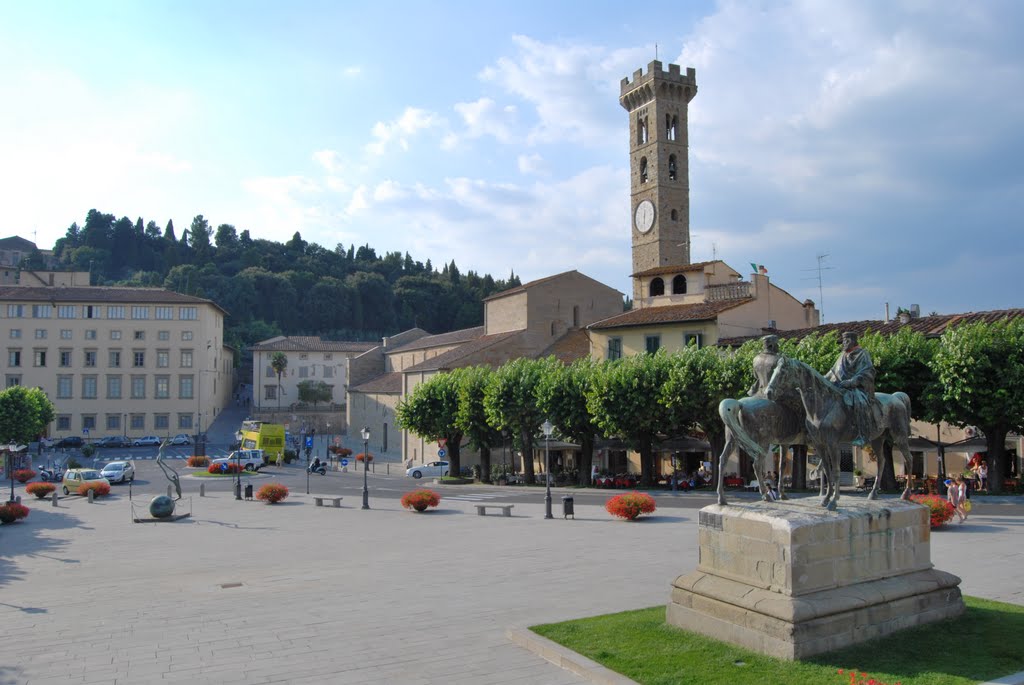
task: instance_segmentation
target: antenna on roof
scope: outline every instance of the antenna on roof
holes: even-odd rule
[[[817,271],[817,276],[801,280],[817,280],[819,291],[819,299],[818,306],[820,318],[819,324],[825,323],[823,303],[822,271],[827,270],[831,270],[835,267],[823,267],[823,260],[831,255],[826,253],[817,255],[817,265],[816,269],[806,269],[803,271]]]
[[[657,62],[658,58],[658,45],[659,44],[655,43],[655,59]]]

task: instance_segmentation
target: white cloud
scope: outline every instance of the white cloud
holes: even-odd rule
[[[423,132],[444,126],[444,120],[433,112],[408,106],[398,118],[390,122],[377,122],[373,127],[371,133],[375,141],[366,146],[367,153],[372,156],[381,156],[396,145],[403,150],[408,150],[412,139]]]
[[[324,170],[331,174],[337,175],[344,170],[344,166],[341,161],[339,153],[333,150],[326,149],[315,151],[312,155],[312,159],[318,163]]]
[[[525,175],[532,174],[547,174],[547,169],[544,158],[538,153],[522,154],[517,157],[517,165],[520,172]]]
[[[484,136],[491,136],[498,142],[506,144],[512,141],[512,128],[516,111],[515,107],[510,105],[500,108],[491,98],[481,98],[473,102],[457,103],[453,107],[461,116],[464,124],[463,133],[468,138],[478,138]]]

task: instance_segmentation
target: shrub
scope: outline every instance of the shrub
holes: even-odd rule
[[[209,465],[210,461],[208,457],[197,455],[189,456],[187,460],[186,459],[187,466],[194,467],[205,467]]]
[[[82,454],[86,459],[92,458],[95,454],[97,450],[96,445],[86,444],[81,449]]]
[[[348,457],[352,454],[352,450],[348,448],[332,445],[328,445],[328,451],[336,456],[340,458]]]
[[[69,469],[82,468],[82,464],[76,459],[72,457],[68,459],[65,465],[65,468]]]
[[[437,507],[441,499],[437,493],[429,489],[419,489],[407,493],[401,497],[401,502],[402,506],[407,509],[414,509],[417,511],[423,511],[428,507]]]
[[[88,496],[88,492],[92,489],[94,498],[109,495],[111,489],[109,483],[100,482],[83,482],[78,486],[77,493],[82,496]]]
[[[20,483],[25,483],[35,477],[37,473],[31,469],[18,469],[14,471],[14,478]]]
[[[647,494],[634,491],[618,495],[608,500],[606,504],[606,510],[614,516],[629,520],[634,520],[641,514],[654,512],[656,507],[654,498]]]
[[[269,483],[262,486],[258,491],[256,495],[256,499],[265,501],[269,504],[273,504],[288,498],[289,491],[287,487],[278,483]]]
[[[360,453],[355,455],[355,459],[357,462],[361,462],[365,459],[368,463],[373,461],[373,454],[368,454]]]
[[[16,502],[8,502],[0,506],[0,523],[9,524],[21,519],[27,517],[30,511],[28,507]]]
[[[38,499],[43,499],[49,496],[56,488],[55,484],[43,482],[36,482],[30,483],[26,486],[26,491],[28,494],[35,495]]]
[[[953,505],[945,499],[937,495],[911,495],[910,500],[928,507],[930,514],[930,528],[936,528],[942,526],[952,518],[955,512]]]
[[[231,462],[233,463],[211,464],[208,467],[208,473],[217,475],[224,474],[234,475],[244,471],[244,467],[242,464],[238,464]]]

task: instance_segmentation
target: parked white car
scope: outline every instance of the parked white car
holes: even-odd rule
[[[123,483],[127,481],[134,481],[135,473],[134,465],[130,462],[124,461],[113,461],[105,465],[100,472],[100,475],[105,478],[111,483]]]
[[[171,445],[191,445],[192,441],[190,436],[186,434],[178,434],[169,440]]]
[[[449,475],[449,461],[435,461],[407,469],[406,476],[418,479],[424,477],[437,477]]]
[[[211,461],[212,465],[231,464],[239,463],[246,471],[257,471],[265,465],[265,458],[263,450],[252,449],[250,450],[240,450],[233,452],[227,457],[218,458]]]
[[[139,438],[135,439],[132,443],[133,446],[160,446],[161,442],[160,438],[156,436],[146,436]]]

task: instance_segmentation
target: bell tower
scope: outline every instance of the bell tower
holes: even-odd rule
[[[664,266],[682,266],[690,263],[688,159],[688,104],[697,92],[695,69],[689,67],[683,75],[678,64],[670,64],[665,72],[660,61],[651,61],[646,72],[635,70],[632,80],[623,77],[620,87],[620,104],[629,114],[629,134],[632,258],[633,274]],[[634,302],[645,296],[640,290],[639,279],[634,278]]]

